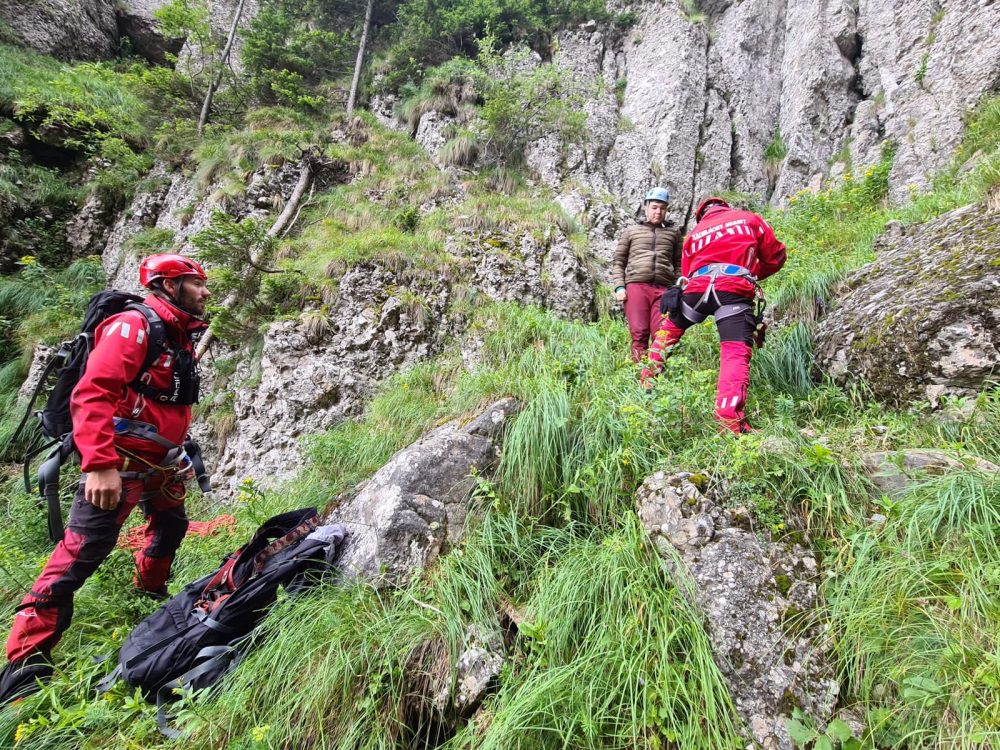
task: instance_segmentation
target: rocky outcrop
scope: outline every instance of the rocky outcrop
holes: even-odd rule
[[[899,145],[890,179],[892,196],[898,200],[927,185],[929,176],[946,165],[961,137],[963,114],[1000,85],[1000,49],[992,32],[1000,23],[1000,5],[965,2],[942,5],[936,0],[839,0],[749,0],[739,3],[719,2],[646,4],[637,8],[638,21],[626,31],[590,23],[558,35],[554,62],[586,92],[587,142],[581,145],[562,145],[554,135],[543,138],[529,150],[529,162],[543,180],[565,196],[568,204],[580,204],[586,191],[603,202],[631,210],[647,188],[656,183],[668,187],[673,198],[669,214],[683,224],[689,219],[693,199],[721,190],[736,190],[779,202],[801,189],[817,189],[824,177],[873,164],[881,158],[883,141],[890,137]],[[607,254],[607,242],[598,231],[594,237],[599,256]]]
[[[18,404],[22,404],[29,399],[38,385],[47,364],[57,350],[58,346],[52,346],[41,342],[36,344],[33,350],[32,362],[27,375],[18,392]]]
[[[867,454],[862,457],[862,463],[872,482],[880,491],[892,498],[899,498],[916,482],[929,477],[938,476],[949,472],[966,470],[971,467],[979,471],[993,473],[1000,471],[1000,467],[977,457],[957,457],[944,450],[934,449],[906,449],[898,451],[880,451]]]
[[[795,543],[762,541],[750,528],[747,510],[727,510],[700,489],[706,477],[684,473],[668,476],[661,472],[647,479],[638,491],[638,513],[665,567],[703,614],[716,662],[728,684],[736,708],[756,742],[764,748],[790,750],[793,746],[785,725],[797,706],[821,725],[832,716],[839,691],[828,656],[827,627],[811,614],[817,604],[818,566],[813,552]],[[676,569],[678,558],[684,570]]]
[[[109,286],[125,290],[139,291],[137,264],[140,257],[133,244],[135,236],[147,229],[161,229],[172,238],[170,247],[163,247],[161,251],[174,251],[189,255],[195,250],[190,238],[210,225],[213,210],[221,209],[238,219],[267,216],[292,195],[301,167],[298,163],[286,163],[279,166],[265,165],[254,171],[248,178],[245,193],[237,196],[224,196],[217,189],[218,185],[199,185],[193,176],[182,170],[173,170],[162,164],[156,165],[143,182],[145,188],[137,194],[128,210],[122,213],[112,228],[102,256],[102,263],[107,274]],[[324,166],[318,170],[317,179],[334,181],[339,178],[334,174],[323,175]],[[330,172],[336,172],[336,165],[329,164]]]
[[[114,0],[0,0],[0,20],[22,44],[38,51],[63,59],[97,60],[110,58],[118,51],[119,37],[116,21]]]
[[[349,416],[358,415],[364,402],[378,383],[403,368],[441,351],[446,340],[457,332],[458,320],[448,314],[450,290],[444,279],[416,279],[406,269],[394,270],[374,261],[350,269],[340,281],[338,292],[327,313],[320,311],[300,319],[273,323],[267,332],[256,376],[258,383],[253,389],[240,388],[233,399],[237,426],[215,471],[215,482],[234,486],[248,474],[269,483],[290,477],[298,471],[300,462],[299,437],[327,429]]]
[[[492,406],[470,424],[463,427],[455,422],[442,426],[396,454],[351,497],[332,512],[328,521],[345,524],[350,533],[337,564],[345,576],[367,578],[383,584],[400,585],[425,568],[444,550],[461,539],[465,528],[469,495],[476,482],[471,473],[489,473],[498,458],[496,443],[507,421],[518,410],[514,399],[505,399]]]
[[[115,214],[114,207],[109,205],[96,191],[88,197],[76,213],[66,224],[66,232],[67,244],[72,256],[76,258],[101,254],[109,237]]]
[[[867,101],[875,105],[876,127],[899,145],[890,177],[891,196],[898,201],[908,197],[911,189],[927,188],[931,174],[947,165],[963,133],[964,118],[986,93],[1000,89],[1000,49],[996,31],[1000,23],[1000,4],[993,2],[941,2],[937,0],[861,0],[858,6],[857,34],[862,46],[857,63],[860,87]],[[865,140],[871,124],[856,117],[850,133],[852,151]],[[857,154],[862,162],[874,161],[875,154]]]
[[[814,355],[817,366],[840,381],[863,380],[879,398],[894,404],[914,399],[935,400],[946,395],[965,396],[977,393],[988,379],[1000,373],[1000,229],[1000,213],[978,204],[954,210],[926,224],[905,228],[897,224],[876,241],[876,260],[853,275],[837,299],[835,310],[814,329]]]
[[[168,0],[120,0],[117,6],[118,14],[118,27],[121,35],[130,41],[134,51],[153,63],[162,65],[168,63],[168,55],[176,56],[184,45],[185,39],[168,37],[162,33],[159,21],[155,18],[155,12],[168,3]]]

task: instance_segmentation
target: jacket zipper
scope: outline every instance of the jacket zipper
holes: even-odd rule
[[[652,268],[652,277],[650,283],[655,285],[656,281],[656,263],[657,257],[656,234],[656,228],[654,225],[652,228],[653,237],[652,239],[653,245]]]

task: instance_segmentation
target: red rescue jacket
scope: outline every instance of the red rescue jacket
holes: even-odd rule
[[[735,264],[748,269],[759,281],[774,274],[784,265],[786,258],[786,247],[778,241],[772,229],[760,216],[748,211],[723,208],[711,209],[689,233],[685,239],[682,256],[682,275],[688,278],[700,268],[713,263]],[[753,284],[745,278],[718,276],[714,288],[719,292],[732,292],[750,297],[754,294]],[[709,286],[709,277],[706,275],[689,280],[684,292],[702,292]]]
[[[191,418],[191,406],[161,403],[138,394],[128,386],[139,374],[147,352],[148,342],[147,321],[140,311],[128,310],[103,321],[96,330],[94,348],[88,358],[85,370],[71,396],[71,409],[74,443],[81,456],[81,467],[84,472],[113,468],[120,466],[112,417],[125,417],[154,425],[162,436],[174,444],[181,444],[187,436]],[[206,328],[207,324],[154,295],[150,295],[143,301],[163,320],[170,346],[192,352],[193,348],[191,334]],[[124,435],[116,440],[121,447],[157,464],[163,457],[167,450],[151,441]],[[166,350],[146,372],[151,387],[168,390],[173,378],[172,354]]]

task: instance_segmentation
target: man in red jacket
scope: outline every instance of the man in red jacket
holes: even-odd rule
[[[104,321],[96,330],[94,348],[71,398],[74,445],[80,456],[83,475],[73,503],[66,531],[36,582],[18,608],[6,646],[9,663],[0,675],[0,703],[33,690],[35,679],[51,676],[50,652],[71,622],[74,594],[114,548],[124,521],[136,505],[141,503],[146,520],[144,548],[136,555],[136,585],[139,590],[164,595],[170,565],[189,525],[184,509],[185,483],[194,473],[182,446],[187,436],[198,386],[192,335],[208,327],[201,320],[209,295],[206,274],[198,263],[181,255],[163,254],[148,257],[140,264],[140,282],[152,292],[143,302],[148,311],[129,309]],[[151,341],[150,320],[160,319],[167,338],[158,357],[142,372]]]
[[[655,335],[647,366],[642,372],[642,385],[649,387],[687,328],[713,315],[720,335],[720,366],[716,398],[715,415],[725,428],[738,434],[752,431],[743,413],[749,382],[749,368],[756,323],[753,301],[757,292],[757,283],[777,272],[786,260],[785,246],[778,241],[769,225],[753,212],[732,209],[722,198],[710,197],[701,202],[695,213],[696,224],[686,238],[683,247],[679,288],[665,299],[670,312]]]

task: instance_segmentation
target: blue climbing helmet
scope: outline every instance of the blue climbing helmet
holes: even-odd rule
[[[669,193],[667,189],[662,187],[654,187],[647,192],[644,199],[644,204],[645,204],[653,200],[661,202],[665,204],[669,204]]]

